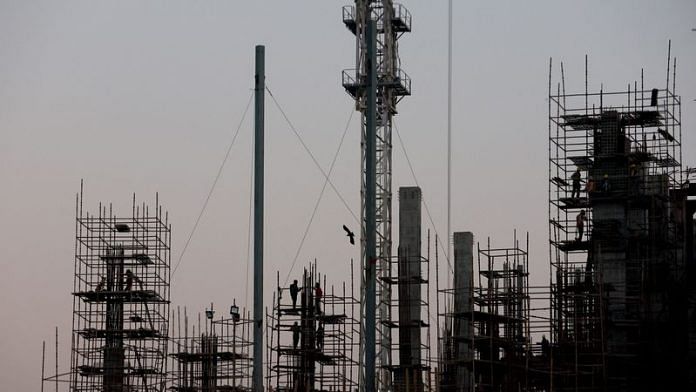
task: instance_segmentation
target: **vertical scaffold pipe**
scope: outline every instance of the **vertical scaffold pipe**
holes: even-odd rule
[[[255,126],[254,149],[255,156],[254,161],[254,333],[253,366],[253,390],[257,392],[263,391],[263,372],[262,368],[263,352],[263,247],[264,221],[264,108],[265,86],[265,46],[257,45],[255,49],[256,70],[255,75]]]
[[[365,334],[365,384],[366,392],[375,392],[376,374],[376,245],[376,141],[376,107],[377,85],[376,52],[376,27],[374,19],[367,22],[367,92],[366,103],[367,107],[366,130],[366,209],[365,224],[366,246],[366,280],[365,307],[366,311]]]

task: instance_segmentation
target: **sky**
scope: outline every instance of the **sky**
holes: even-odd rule
[[[12,390],[39,390],[42,340],[47,340],[51,359],[55,326],[59,327],[60,369],[67,370],[70,341],[74,247],[75,195],[84,179],[86,211],[96,211],[99,202],[113,202],[115,210],[128,215],[133,192],[139,200],[153,204],[157,191],[173,226],[172,261],[179,264],[172,283],[172,303],[199,312],[212,302],[223,309],[233,302],[252,305],[248,245],[252,117],[249,111],[190,244],[183,250],[252,94],[255,44],[266,45],[267,86],[324,171],[328,170],[355,105],[341,87],[341,69],[354,68],[355,40],[341,22],[342,1],[326,0],[280,1],[48,1],[0,0],[0,297],[0,384]],[[677,59],[677,94],[682,95],[683,164],[696,166],[696,31],[696,1],[456,1],[453,16],[452,230],[473,231],[477,240],[510,247],[514,230],[530,233],[531,282],[545,284],[548,274],[547,194],[548,156],[547,102],[549,58],[554,58],[554,84],[559,80],[559,62],[564,61],[566,91],[584,91],[584,55],[589,55],[589,89],[621,90],[638,78],[644,67],[646,89],[665,85],[668,40]],[[413,32],[400,38],[401,67],[413,78],[412,95],[399,103],[396,127],[404,145],[395,136],[393,187],[420,185],[430,213],[423,216],[423,228],[446,237],[447,0],[402,0],[413,16]],[[281,285],[288,274],[324,183],[323,176],[269,96],[266,101],[266,301],[270,300],[279,270]],[[312,260],[334,285],[347,278],[351,259],[360,260],[359,246],[349,246],[341,227],[344,223],[359,233],[359,225],[332,189],[327,187],[291,275],[295,276]],[[360,209],[360,133],[358,113],[354,113],[331,175],[331,181],[356,215]],[[398,204],[394,199],[394,239],[397,244]],[[404,148],[412,164],[415,179],[405,157]]]

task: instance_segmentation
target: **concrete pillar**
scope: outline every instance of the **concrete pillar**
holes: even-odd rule
[[[106,303],[105,328],[106,336],[103,348],[104,355],[103,370],[103,392],[122,392],[124,384],[125,352],[123,337],[124,317],[124,303],[122,295],[108,296]],[[123,285],[124,267],[124,251],[121,247],[107,251],[106,264],[106,291],[122,293],[124,289]]]
[[[472,380],[468,362],[473,359],[472,333],[473,291],[473,232],[455,232],[453,240],[454,256],[454,312],[455,316],[453,328],[453,335],[456,341],[454,359],[463,365],[456,368],[456,391],[471,391]]]
[[[594,135],[595,158],[593,166],[594,178],[599,179],[600,189],[605,177],[609,180],[609,191],[594,196],[592,202],[592,216],[591,251],[597,271],[596,280],[601,279],[604,337],[607,357],[605,370],[608,376],[610,390],[627,390],[627,379],[636,373],[629,367],[635,363],[636,345],[631,343],[632,327],[637,321],[635,311],[631,312],[628,308],[627,295],[640,295],[634,288],[636,282],[629,278],[629,268],[634,272],[636,264],[631,255],[639,251],[637,247],[629,247],[629,221],[641,221],[641,212],[633,211],[629,217],[627,199],[621,195],[627,192],[628,165],[626,159],[616,159],[626,152],[622,147],[625,138],[620,115],[617,111],[606,111],[601,114],[599,126]]]
[[[398,259],[398,288],[399,298],[398,302],[399,324],[399,353],[401,374],[396,374],[396,384],[406,385],[401,381],[408,379],[411,391],[423,391],[422,375],[419,369],[421,362],[421,289],[422,282],[421,269],[421,203],[422,195],[420,187],[400,187],[399,192],[399,236]]]

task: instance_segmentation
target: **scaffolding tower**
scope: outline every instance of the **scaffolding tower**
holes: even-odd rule
[[[669,67],[665,89],[645,89],[642,80],[628,85],[625,91],[608,92],[604,91],[566,94],[563,79],[553,93],[549,74],[549,222],[551,272],[551,360],[550,387],[554,390],[642,390],[650,385],[660,389],[669,383],[669,364],[674,364],[673,356],[664,355],[665,347],[675,347],[664,336],[670,334],[669,321],[679,316],[674,305],[681,282],[684,267],[675,222],[681,219],[674,209],[674,191],[682,185],[681,152],[681,119],[680,99],[669,86]],[[661,386],[644,383],[646,379],[663,379]],[[646,378],[643,372],[664,375]],[[656,363],[655,358],[664,356],[664,363]]]
[[[389,266],[390,274],[380,278],[384,283],[396,288],[397,295],[390,303],[390,313],[399,315],[398,319],[380,321],[383,325],[395,331],[392,336],[396,337],[392,343],[391,351],[398,354],[399,362],[388,367],[392,374],[392,387],[394,391],[419,391],[430,390],[431,369],[430,362],[431,355],[430,344],[431,339],[429,318],[430,308],[427,293],[429,293],[430,271],[428,258],[419,255],[405,254],[391,259]],[[409,336],[414,333],[420,335],[419,344],[414,345]],[[413,293],[414,287],[419,295],[407,295]],[[426,293],[425,297],[419,294]]]
[[[440,377],[439,386],[441,391],[511,391],[531,390],[528,377],[530,359],[532,355],[530,329],[530,301],[528,287],[528,236],[523,249],[515,235],[513,248],[492,248],[489,238],[485,247],[477,246],[477,267],[474,271],[472,249],[462,250],[457,235],[462,233],[455,233],[455,283],[452,288],[439,290],[446,307],[442,315],[444,328],[441,338]],[[469,241],[471,247],[473,235]]]
[[[83,196],[81,191],[76,204],[76,229],[73,315],[70,390],[111,392],[134,391],[162,391],[164,387],[167,357],[170,268],[170,227],[167,216],[157,200],[153,209],[143,204],[138,206],[134,194],[131,217],[119,217],[114,214],[112,206],[99,205],[98,214],[92,215],[83,211]]]
[[[182,333],[180,311],[177,312],[178,337],[171,339],[171,355],[174,359],[171,371],[171,390],[182,392],[250,391],[252,375],[252,343],[250,336],[253,322],[248,312],[240,312],[236,305],[231,305],[229,317],[214,318],[213,304],[207,311],[204,323],[201,327],[199,313],[198,330],[194,325],[190,336],[188,317],[184,311],[184,328]]]
[[[333,286],[327,289],[325,276],[322,284],[321,276],[317,271],[315,264],[306,269],[294,288],[288,287],[281,287],[279,277],[277,291],[274,295],[272,313],[267,314],[267,336],[269,357],[267,376],[267,385],[272,386],[275,391],[304,391],[353,391],[358,387],[357,378],[357,362],[353,359],[358,349],[353,335],[359,332],[359,323],[354,316],[359,303],[353,294],[352,272],[350,287],[344,282],[338,289]]]
[[[377,27],[376,38],[377,78],[376,127],[376,187],[377,277],[385,277],[389,267],[392,253],[392,139],[393,116],[397,113],[397,104],[402,98],[411,94],[411,80],[401,68],[398,52],[398,39],[404,34],[411,31],[411,14],[405,7],[390,0],[355,0],[355,4],[343,7],[342,12],[343,23],[356,36],[356,51],[355,68],[342,71],[342,84],[346,91],[356,101],[356,109],[362,113],[361,130],[362,161],[361,190],[362,199],[361,252],[362,267],[366,268],[371,261],[366,259],[366,204],[365,200],[367,175],[366,171],[367,103],[367,25],[369,20],[375,20]],[[391,286],[378,279],[377,284],[377,349],[376,361],[378,368],[376,386],[378,390],[391,390],[391,347],[392,343],[391,330],[384,322],[390,321]],[[365,292],[366,282],[364,272],[361,268],[361,313],[362,332],[359,336],[364,339]],[[364,341],[360,342],[360,388],[364,388]]]

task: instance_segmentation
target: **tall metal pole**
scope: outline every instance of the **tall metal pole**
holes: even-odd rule
[[[254,149],[254,248],[254,341],[253,374],[253,391],[258,392],[263,392],[263,372],[262,368],[263,352],[263,262],[264,206],[264,108],[265,86],[265,46],[257,45],[255,49],[256,59],[255,88],[255,126]]]
[[[376,380],[376,265],[377,261],[376,252],[376,145],[376,106],[377,86],[376,25],[374,20],[369,20],[367,24],[367,82],[366,151],[366,193],[365,197],[366,209],[365,223],[366,233],[366,314],[365,331],[366,335],[365,342],[365,386],[367,392],[376,392],[375,384]]]
[[[41,376],[41,392],[44,392],[45,369],[45,359],[46,343],[44,339],[42,349],[42,357]]]
[[[447,246],[446,255],[449,263],[450,261],[450,254],[452,233],[451,224],[451,181],[452,177],[451,172],[452,161],[451,146],[452,110],[452,32],[453,28],[452,23],[453,1],[449,0],[448,9],[448,88],[447,117]]]

